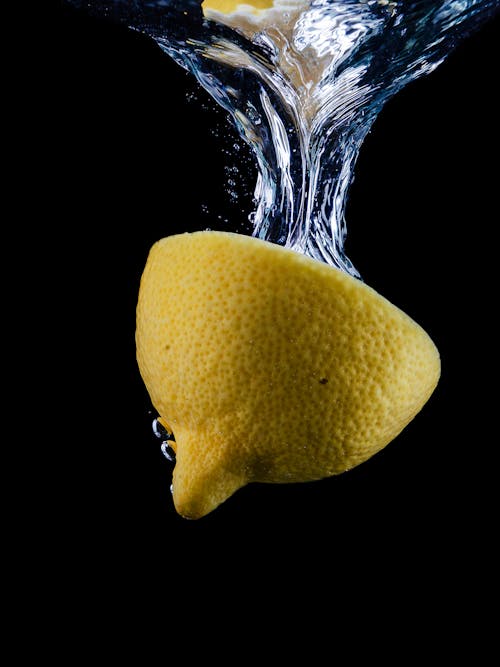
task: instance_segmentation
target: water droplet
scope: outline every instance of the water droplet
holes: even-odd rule
[[[158,418],[155,418],[152,423],[152,429],[155,436],[160,439],[171,438],[172,435],[161,423]]]
[[[161,448],[161,450],[166,459],[167,458],[170,462],[175,462],[176,458],[175,457],[175,453],[170,444],[171,441],[162,441]]]
[[[155,418],[152,423],[152,428],[154,435],[158,438],[162,440],[161,446],[161,450],[164,456],[171,462],[175,462],[175,452],[171,445],[175,440],[173,433],[163,426],[163,425],[159,420],[159,418]]]

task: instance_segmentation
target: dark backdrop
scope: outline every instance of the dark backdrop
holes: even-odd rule
[[[56,250],[54,288],[63,316],[60,350],[66,373],[60,399],[73,424],[68,438],[80,461],[68,477],[73,487],[71,511],[81,550],[90,562],[114,572],[117,564],[133,570],[137,553],[159,580],[175,581],[187,560],[196,562],[195,575],[207,581],[224,579],[224,563],[243,563],[239,585],[250,596],[251,582],[265,572],[279,582],[284,563],[296,571],[293,588],[313,586],[317,576],[330,591],[340,582],[375,576],[383,562],[398,562],[411,580],[419,582],[424,570],[433,570],[442,581],[452,580],[447,565],[469,544],[484,549],[486,532],[482,520],[488,486],[476,483],[491,458],[493,401],[487,383],[496,335],[490,318],[497,261],[492,232],[498,220],[498,138],[495,93],[499,23],[498,19],[462,44],[434,74],[410,85],[384,108],[361,152],[348,208],[348,253],[368,283],[404,310],[428,331],[442,353],[443,374],[438,389],[420,414],[393,443],[367,463],[342,476],[310,484],[283,486],[253,485],[243,489],[212,514],[194,523],[177,517],[170,497],[171,465],[166,462],[151,431],[151,407],[135,363],[134,318],[139,279],[151,244],[165,235],[206,228],[244,230],[251,197],[231,205],[224,189],[226,170],[240,159],[227,151],[237,140],[221,112],[192,79],[144,36],[64,8],[61,14],[55,117],[61,147],[54,208],[61,220],[49,239]],[[253,167],[249,164],[247,190],[253,188]]]

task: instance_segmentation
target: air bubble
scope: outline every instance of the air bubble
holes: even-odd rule
[[[175,440],[173,433],[168,430],[159,420],[159,418],[155,418],[152,423],[152,429],[154,434],[157,438],[162,440],[161,446],[161,450],[164,456],[171,462],[175,462],[175,452],[171,445]]]
[[[152,429],[155,436],[160,439],[173,439],[173,434],[164,427],[164,425],[160,422],[158,418],[155,418],[152,423]]]
[[[161,450],[166,459],[171,462],[175,462],[176,459],[175,452],[171,446],[170,441],[163,441],[161,444]]]

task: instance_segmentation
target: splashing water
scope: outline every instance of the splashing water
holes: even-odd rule
[[[241,136],[253,149],[259,170],[255,191],[256,210],[250,215],[255,236],[299,251],[360,277],[343,251],[346,232],[344,213],[347,193],[360,147],[384,103],[407,83],[437,68],[461,37],[471,32],[500,8],[500,0],[273,0],[247,0],[244,6],[233,0],[160,0],[68,0],[69,4],[116,19],[153,37],[162,49],[184,68],[190,71],[218,103],[229,112]]]

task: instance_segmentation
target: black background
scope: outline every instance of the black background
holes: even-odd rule
[[[498,138],[495,96],[499,23],[497,19],[463,43],[434,74],[410,85],[385,106],[362,150],[348,204],[348,254],[368,283],[418,321],[434,339],[442,355],[442,380],[427,406],[395,441],[371,460],[343,476],[309,484],[284,486],[252,485],[244,488],[210,515],[194,523],[177,517],[170,496],[171,469],[151,432],[151,407],[135,363],[134,320],[139,279],[151,244],[163,236],[207,227],[243,231],[251,197],[232,205],[224,189],[226,169],[241,159],[225,152],[238,140],[220,111],[188,75],[144,36],[62,7],[54,117],[60,150],[54,210],[61,220],[51,237],[56,253],[53,293],[59,297],[63,314],[59,353],[67,367],[61,390],[61,409],[73,420],[67,443],[80,460],[68,479],[73,488],[72,523],[88,562],[115,573],[118,564],[133,572],[138,561],[160,581],[174,582],[189,560],[190,576],[218,586],[228,576],[224,564],[241,564],[241,576],[234,582],[239,594],[252,596],[252,582],[268,575],[285,590],[283,568],[294,571],[292,590],[323,585],[326,591],[361,578],[379,577],[383,563],[398,563],[416,589],[428,570],[452,587],[449,566],[468,545],[483,549],[488,530],[483,523],[489,488],[477,479],[491,458],[493,398],[487,385],[496,335],[490,316],[497,260],[492,233],[498,220]],[[253,187],[253,167],[249,166],[248,189]]]

